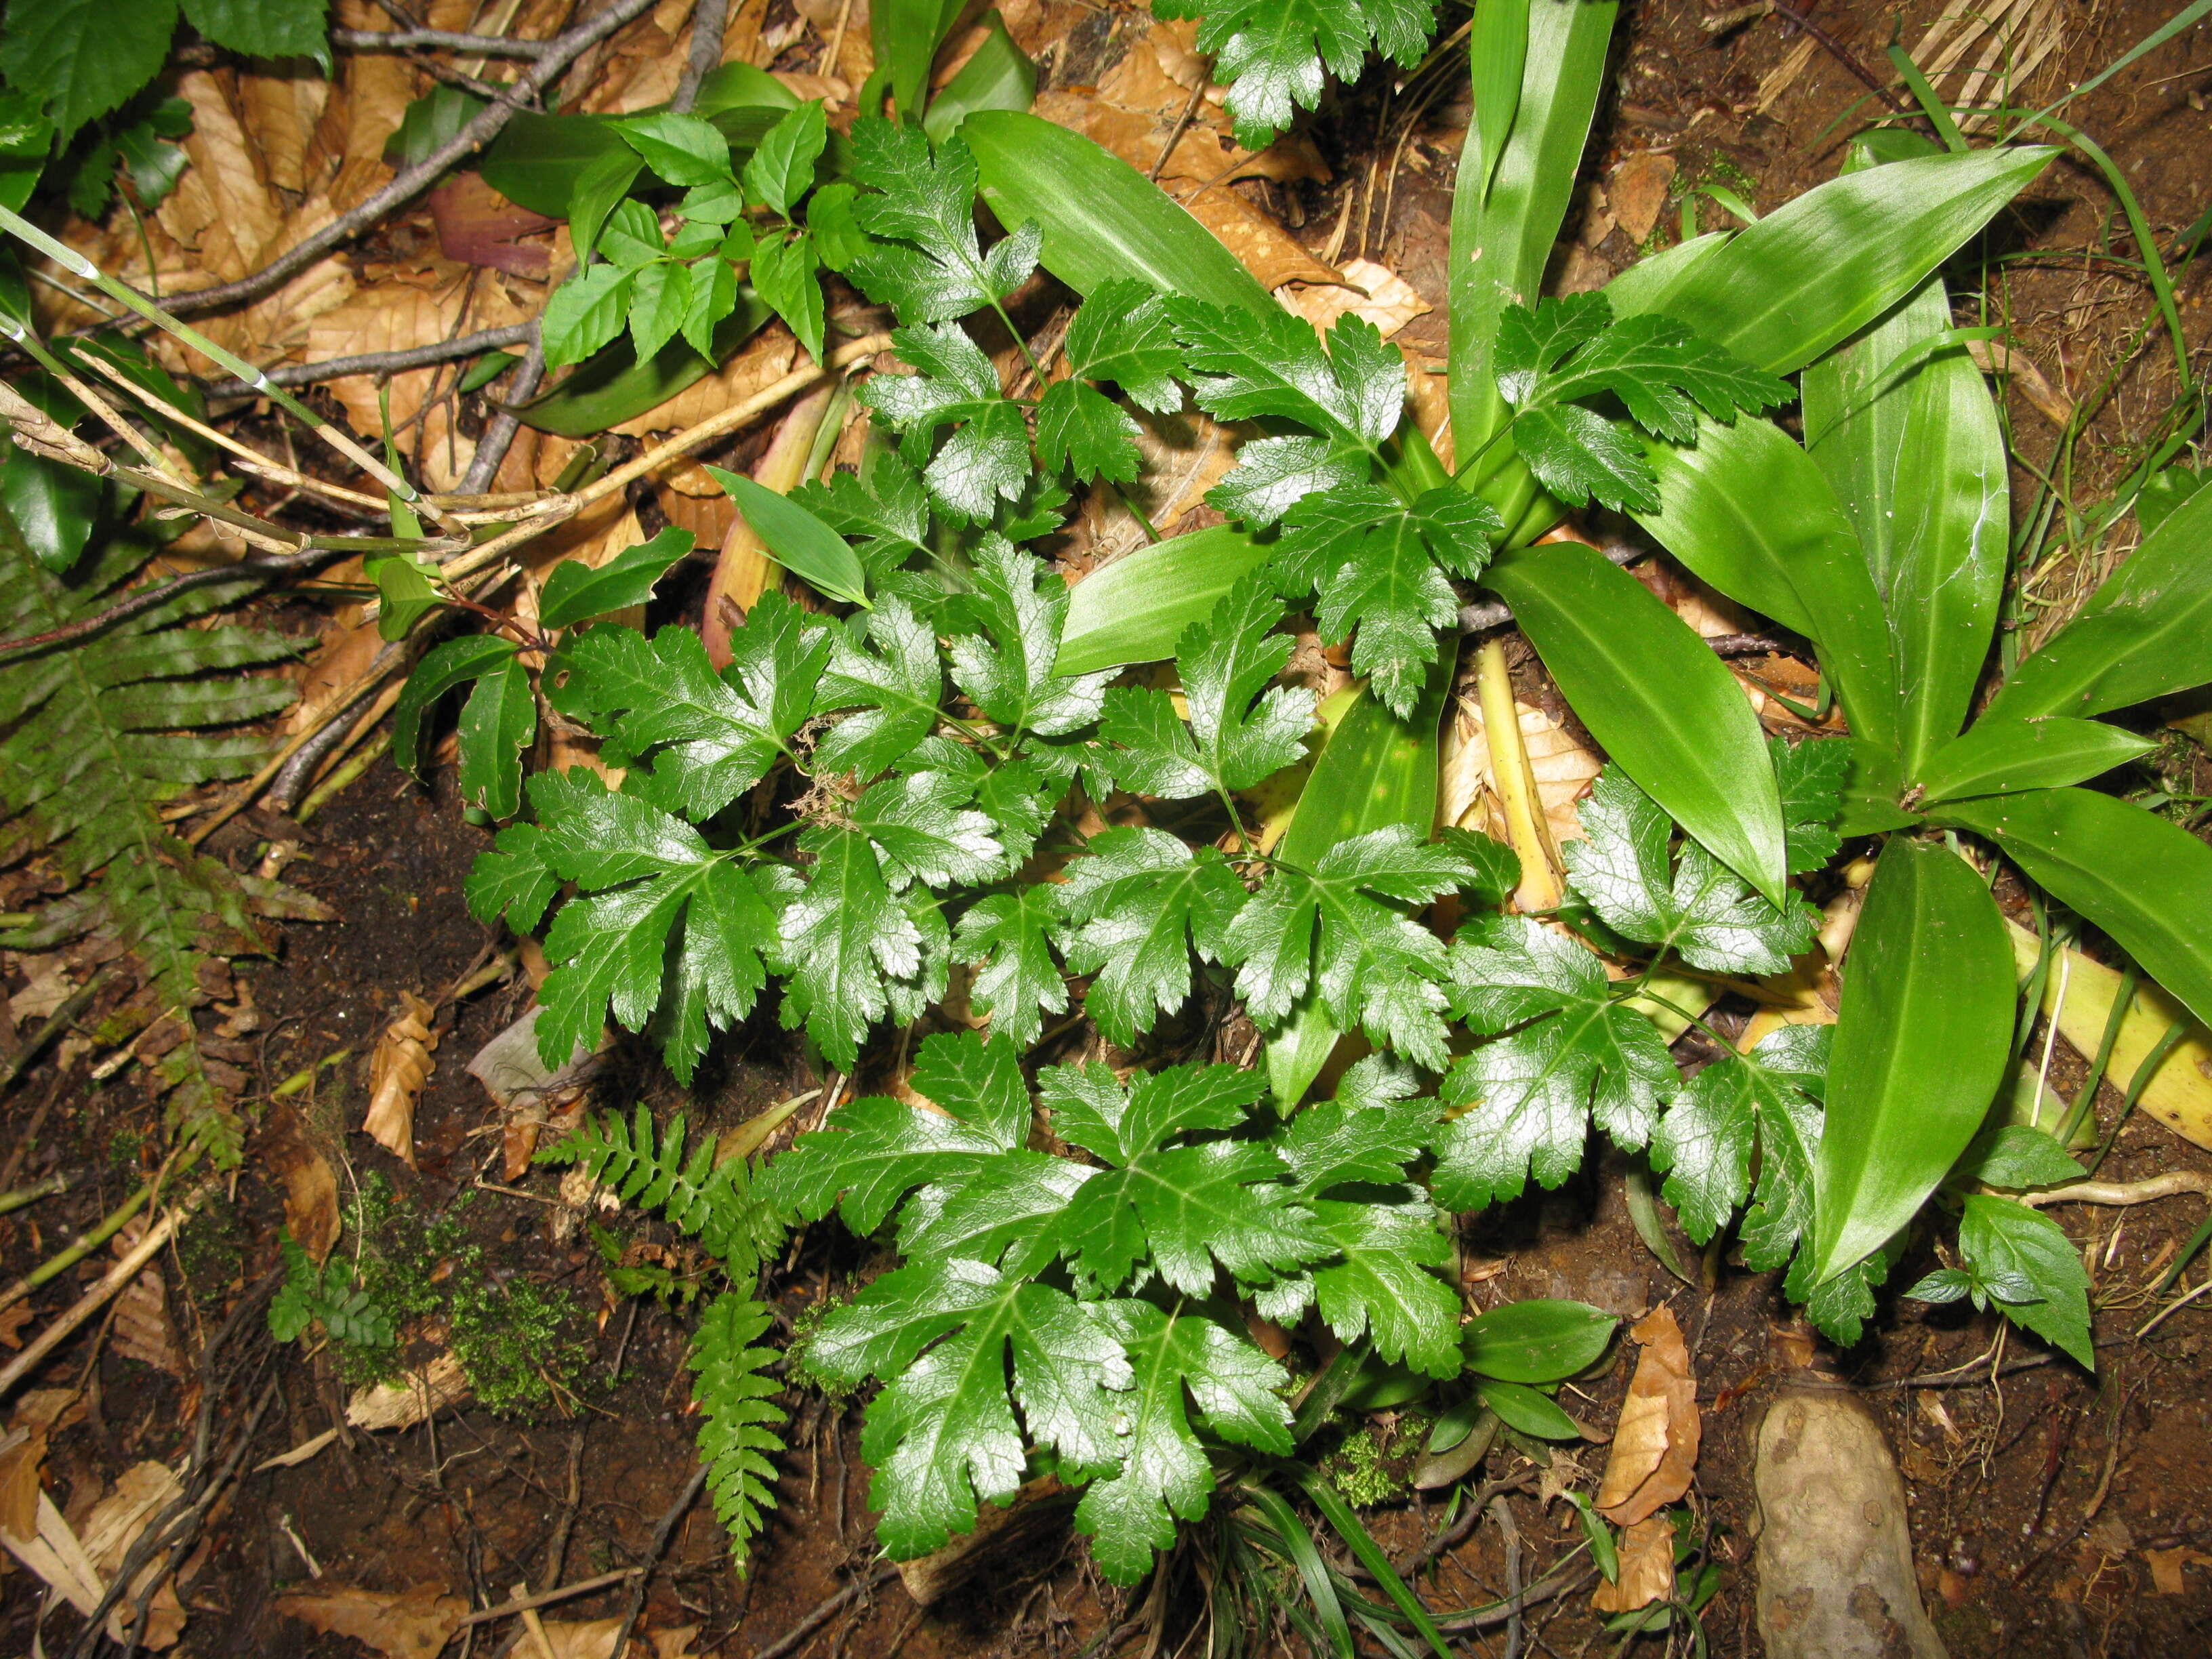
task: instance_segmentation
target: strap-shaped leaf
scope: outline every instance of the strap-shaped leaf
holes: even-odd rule
[[[1919,781],[1927,805],[1973,797],[2064,787],[2087,781],[2152,751],[2154,741],[2106,723],[2052,714],[2014,719],[1985,716],[1966,732],[1935,750],[1920,771]]]

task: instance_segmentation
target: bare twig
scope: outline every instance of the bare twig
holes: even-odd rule
[[[173,295],[168,307],[179,313],[201,312],[252,301],[273,289],[365,230],[431,185],[459,161],[492,140],[518,111],[537,98],[585,52],[649,9],[655,0],[615,0],[607,9],[541,46],[534,64],[507,93],[422,161],[401,172],[390,184],[257,271],[234,282]]]
[[[670,106],[674,113],[687,113],[694,107],[702,80],[719,64],[727,16],[727,0],[699,0],[693,13],[689,54],[685,69]]]
[[[2133,1182],[2120,1183],[2091,1181],[2018,1195],[2021,1202],[2032,1207],[2075,1202],[2109,1206],[2130,1206],[2188,1193],[2212,1199],[2212,1177],[2196,1170],[2175,1170]]]
[[[456,1629],[495,1621],[605,1589],[642,1574],[647,1570],[642,1566],[629,1566],[528,1595],[523,1596],[468,1614],[459,1620]]]
[[[534,331],[528,337],[528,349],[522,362],[515,368],[494,415],[480,438],[461,483],[459,494],[476,494],[489,489],[520,428],[519,407],[529,401],[538,390],[546,367],[542,344]]]
[[[1520,1538],[1507,1498],[1502,1492],[1492,1499],[1487,1510],[1503,1535],[1509,1595],[1506,1601],[1507,1627],[1504,1659],[1519,1659],[1523,1638]]]
[[[785,1659],[806,1640],[818,1627],[850,1603],[899,1576],[895,1566],[883,1564],[868,1577],[859,1579],[823,1601],[778,1639],[754,1655],[754,1659]]]
[[[1799,9],[1779,0],[1769,0],[1771,11],[1812,37],[1832,57],[1879,97],[1896,113],[1911,114],[1912,109],[1885,82],[1875,76],[1837,38]]]
[[[538,325],[534,320],[477,331],[404,349],[363,354],[264,370],[264,378],[269,384],[291,388],[355,374],[384,374],[432,366],[528,343],[534,337]],[[231,380],[211,382],[204,387],[209,397],[222,398],[256,396],[259,388],[243,380]]]
[[[76,1328],[124,1288],[167,1243],[180,1222],[214,1188],[210,1182],[189,1194],[149,1228],[139,1242],[106,1275],[53,1322],[0,1372],[0,1398],[3,1396]]]
[[[665,1553],[678,1525],[696,1502],[707,1482],[709,1468],[702,1462],[659,1522],[630,1593],[623,1620],[608,1650],[611,1655],[624,1652],[630,1632],[642,1609],[652,1573]]]
[[[368,52],[400,52],[420,47],[471,52],[483,56],[542,58],[558,48],[560,42],[471,33],[425,27],[416,27],[382,33],[348,28],[334,28],[329,32],[331,44],[349,51]]]

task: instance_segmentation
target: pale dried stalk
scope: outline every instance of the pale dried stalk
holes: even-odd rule
[[[215,1188],[210,1182],[189,1194],[146,1231],[137,1244],[69,1310],[57,1318],[0,1372],[0,1397],[3,1397],[60,1343],[124,1288],[167,1243],[180,1223]]]

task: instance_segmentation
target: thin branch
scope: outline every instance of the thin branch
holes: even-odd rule
[[[70,1334],[119,1291],[165,1247],[179,1225],[215,1188],[209,1182],[188,1194],[150,1228],[130,1252],[69,1310],[56,1318],[0,1372],[0,1397],[3,1397]]]
[[[693,15],[688,62],[670,106],[673,113],[688,113],[695,104],[702,81],[720,64],[727,15],[727,0],[699,0]],[[835,73],[834,62],[828,66],[828,72]]]
[[[419,163],[401,172],[389,185],[256,272],[234,282],[173,295],[168,308],[180,315],[247,302],[266,294],[377,222],[437,181],[456,162],[491,141],[514,114],[537,98],[588,49],[649,9],[655,0],[615,0],[608,9],[544,44],[534,64],[506,94]]]
[[[1769,0],[1771,12],[1808,33],[1837,61],[1885,102],[1894,113],[1911,115],[1913,110],[1890,87],[1870,73],[1852,52],[1823,27],[1797,8],[1778,0]]]
[[[473,495],[485,492],[493,482],[520,428],[519,408],[535,395],[543,379],[546,365],[543,347],[533,329],[523,361],[514,369],[493,416],[484,428],[457,494]]]
[[[382,32],[345,28],[331,28],[329,38],[334,46],[354,52],[397,53],[416,48],[442,49],[490,56],[539,59],[557,48],[560,42],[479,34],[424,27]]]
[[[532,321],[481,331],[411,348],[331,359],[266,370],[263,378],[270,385],[291,388],[355,374],[385,374],[432,366],[528,343],[534,336],[538,323]],[[210,382],[204,389],[208,397],[220,398],[258,396],[259,388],[241,380]]]

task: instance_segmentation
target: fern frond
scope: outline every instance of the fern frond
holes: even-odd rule
[[[715,1163],[716,1142],[704,1138],[686,1160],[687,1120],[679,1111],[657,1142],[650,1110],[641,1103],[629,1121],[612,1111],[596,1121],[587,1112],[570,1136],[537,1154],[538,1163],[582,1165],[595,1180],[616,1190],[623,1200],[659,1212],[682,1231],[696,1234],[736,1284],[751,1285],[764,1258],[780,1244],[785,1231],[781,1216],[754,1189],[748,1160],[737,1156]]]
[[[775,1508],[776,1470],[770,1457],[785,1448],[775,1429],[787,1420],[787,1413],[770,1401],[781,1385],[765,1370],[778,1357],[775,1350],[754,1345],[773,1322],[772,1310],[741,1289],[726,1290],[708,1306],[696,1332],[689,1364],[697,1374],[692,1392],[702,1418],[697,1443],[717,1515],[730,1534],[734,1561],[742,1571],[767,1511]]]
[[[265,740],[232,729],[286,708],[295,693],[281,677],[249,672],[293,654],[283,635],[240,626],[183,626],[244,596],[248,583],[199,588],[101,632],[0,661],[0,860],[43,855],[66,885],[27,926],[0,935],[0,945],[37,950],[92,931],[112,935],[136,957],[162,1011],[191,1031],[191,1007],[205,1000],[199,973],[208,957],[262,950],[255,914],[326,915],[313,901],[289,890],[252,890],[220,861],[198,855],[164,827],[157,808],[191,787],[250,775],[269,752]],[[94,615],[131,579],[153,550],[143,538],[122,532],[66,577],[46,572],[29,553],[13,520],[0,513],[0,611],[15,634],[46,634]],[[222,1075],[211,1073],[195,1039],[170,1050],[153,1076],[175,1089],[171,1115],[182,1132],[204,1137],[221,1160],[234,1161],[236,1137]]]

